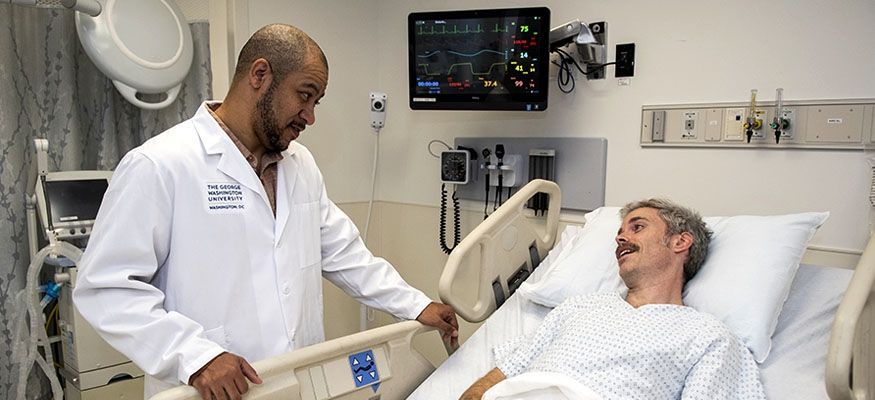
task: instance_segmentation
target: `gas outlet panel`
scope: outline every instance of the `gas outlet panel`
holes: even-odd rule
[[[750,110],[747,103],[724,103],[672,105],[646,105],[642,107],[642,117],[640,143],[642,147],[718,147],[828,149],[860,149],[875,144],[875,99],[785,101],[780,116],[784,126],[776,132],[775,126],[776,106],[773,102],[759,101],[755,110],[756,116],[762,123],[758,129],[751,129],[750,142],[745,126]]]

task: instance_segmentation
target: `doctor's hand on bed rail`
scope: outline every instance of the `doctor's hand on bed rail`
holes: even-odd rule
[[[440,303],[432,302],[417,316],[416,320],[425,325],[431,326],[440,330],[444,342],[448,342],[452,348],[458,347],[458,329],[459,327],[454,309],[448,305]]]
[[[247,379],[253,383],[258,384],[263,382],[251,365],[243,358],[231,353],[225,352],[214,358],[189,378],[189,384],[197,389],[203,400],[240,400],[248,390],[249,386]]]

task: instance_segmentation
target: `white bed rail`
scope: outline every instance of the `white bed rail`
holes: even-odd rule
[[[242,397],[247,400],[352,399],[366,399],[381,398],[385,400],[405,399],[436,368],[412,347],[412,340],[416,335],[435,329],[414,321],[405,321],[339,338],[296,350],[276,357],[257,362],[252,365],[264,382],[260,385],[250,385],[250,391]],[[150,400],[201,400],[198,393],[192,386],[181,386],[157,394]],[[361,373],[364,379],[358,377],[353,368],[354,361],[356,366],[361,365]],[[368,364],[373,361],[373,370]]]
[[[857,265],[851,281],[837,310],[831,334],[825,376],[828,395],[833,400],[871,400],[875,394],[875,366],[872,359],[875,354],[875,336],[872,331],[875,312],[872,293],[875,282],[875,236],[869,241]]]
[[[470,322],[480,322],[487,318],[516,288],[533,270],[553,246],[558,234],[558,227],[561,199],[560,188],[553,182],[542,180],[534,180],[523,187],[473,230],[450,254],[439,281],[439,294],[442,301],[453,306],[460,316]],[[476,300],[473,305],[465,301],[452,290],[461,277],[460,272],[464,263],[479,260],[479,265],[466,267],[479,268],[480,274]],[[526,202],[540,192],[549,195],[549,204],[545,224],[532,217],[532,212],[526,210]]]

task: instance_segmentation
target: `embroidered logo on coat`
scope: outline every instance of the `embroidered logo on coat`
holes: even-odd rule
[[[208,213],[228,213],[241,212],[245,210],[244,192],[242,186],[238,183],[205,183],[205,202]]]

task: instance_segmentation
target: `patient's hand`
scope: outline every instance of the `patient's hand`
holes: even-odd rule
[[[467,389],[460,398],[460,400],[480,400],[485,392],[506,378],[505,374],[499,368],[494,368]]]

